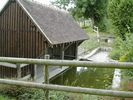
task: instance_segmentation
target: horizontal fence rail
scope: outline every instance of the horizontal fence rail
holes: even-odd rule
[[[77,87],[64,86],[58,85],[53,85],[49,84],[48,75],[49,77],[48,67],[51,66],[61,66],[78,67],[83,67],[100,68],[111,68],[128,69],[133,69],[133,63],[131,63],[125,62],[127,63],[119,62],[110,62],[104,63],[100,62],[100,63],[86,61],[66,60],[55,60],[39,59],[21,58],[16,58],[4,57],[0,57],[0,62],[16,64],[16,65],[25,64],[39,64],[44,65],[45,79],[45,84],[36,83],[30,82],[26,82],[11,80],[4,79],[0,79],[0,84],[3,84],[14,85],[28,87],[42,89],[46,90],[45,96],[46,98],[46,100],[49,100],[48,96],[49,92],[48,90],[52,90],[61,91],[77,93],[82,93],[95,95],[108,96],[118,97],[133,98],[133,92],[121,91],[108,90],[100,89],[85,88]],[[18,77],[20,77],[21,76],[19,72],[21,71],[20,68],[20,66],[18,66]]]
[[[89,94],[94,95],[107,96],[122,97],[132,98],[133,96],[133,92],[117,91],[110,90],[98,89],[86,88],[76,87],[66,86],[56,85],[44,84],[36,83],[28,82],[18,81],[12,80],[0,79],[0,83],[3,84],[13,85],[20,86],[28,87],[32,88],[45,89],[51,90],[62,91],[66,92],[79,93]]]
[[[133,69],[133,63],[125,62],[118,62],[120,63],[116,62],[105,62],[107,63],[99,62],[94,62],[84,61],[80,61],[72,60],[74,61],[70,60],[52,60],[42,59],[38,59],[22,58],[16,58],[4,57],[0,57],[0,62],[4,62],[13,63],[18,64],[16,63],[29,64],[42,64],[50,66],[63,66],[78,67],[87,67],[102,68],[112,68],[127,69]]]

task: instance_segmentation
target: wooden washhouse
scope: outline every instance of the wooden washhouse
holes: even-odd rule
[[[77,53],[78,45],[88,38],[86,34],[79,26],[69,14],[68,12],[64,11],[52,6],[44,5],[38,3],[34,1],[24,0],[8,0],[8,1],[0,12],[0,57],[7,57],[28,58],[38,58],[45,59],[46,57],[49,59],[59,59],[72,60],[77,58]],[[30,65],[22,64],[21,67],[21,74],[19,78],[24,78],[29,77],[33,79],[36,77],[37,80],[42,75],[40,71],[42,71],[42,67],[37,67],[34,65]],[[4,63],[0,62],[0,78],[13,78],[11,79],[18,78],[18,77],[16,65],[14,64]]]

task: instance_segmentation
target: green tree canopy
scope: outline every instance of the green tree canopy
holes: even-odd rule
[[[125,34],[126,32],[131,33],[133,33],[133,0],[111,0],[109,3],[108,11],[109,13],[109,17],[112,21],[112,22],[116,29],[119,36],[122,36],[120,37],[125,38]]]
[[[107,14],[107,10],[108,0],[76,0],[75,3],[75,7],[73,11],[73,16],[77,18],[81,18],[82,17],[87,18],[91,18],[93,20],[94,24],[100,27],[101,27],[101,26],[105,28],[106,27],[102,24],[104,23],[101,23],[106,16]]]
[[[56,6],[57,6],[62,9],[67,9],[68,5],[75,4],[75,7],[69,10],[71,12],[75,19],[84,18],[86,19],[91,18],[93,22],[93,24],[99,27],[99,29],[103,30],[107,29],[106,28],[105,18],[107,17],[107,10],[108,0],[55,0],[55,1],[51,3]]]
[[[56,0],[52,2],[52,4],[60,8],[61,9],[65,9],[66,10],[69,5],[70,4],[74,3],[75,0]]]

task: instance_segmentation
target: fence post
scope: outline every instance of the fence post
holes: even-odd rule
[[[17,79],[19,80],[21,77],[21,69],[20,64],[16,64],[17,68]]]
[[[97,36],[97,40],[100,44],[100,40],[99,29],[99,28],[95,26],[94,27],[93,31],[96,32]]]
[[[49,78],[48,65],[45,65],[44,68],[44,73],[45,71],[44,76],[45,74],[44,78],[44,82],[45,84],[49,84]],[[46,100],[49,100],[49,90],[45,90],[45,96]]]

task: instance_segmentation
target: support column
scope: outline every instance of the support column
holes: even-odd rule
[[[65,53],[64,44],[62,45],[62,49],[61,53],[62,51],[61,55],[61,59],[64,60]]]
[[[76,46],[75,55],[75,59],[78,59],[78,42],[76,42]]]
[[[48,45],[46,41],[45,46],[45,55],[49,54],[48,53]]]
[[[18,80],[21,79],[21,69],[20,64],[16,64],[17,70],[17,78]]]
[[[34,78],[32,79],[36,80],[37,78],[37,64],[34,64]]]

